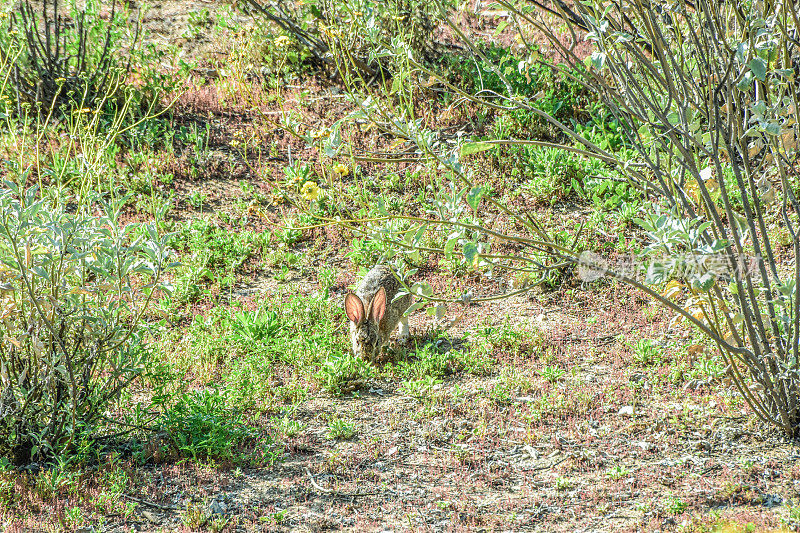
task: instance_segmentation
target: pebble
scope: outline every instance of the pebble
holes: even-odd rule
[[[144,510],[141,514],[145,519],[154,524],[159,524],[161,521],[160,517],[154,513],[150,511]]]
[[[711,451],[712,447],[711,443],[705,440],[701,440],[695,443],[695,448],[699,450],[707,451]]]
[[[224,517],[228,514],[228,506],[225,501],[225,496],[218,496],[211,501],[208,506],[208,513],[212,515],[216,515]]]

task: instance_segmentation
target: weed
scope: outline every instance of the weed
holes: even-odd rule
[[[541,370],[541,375],[544,379],[553,384],[557,382],[566,372],[566,371],[560,368],[551,366],[546,366]]]
[[[270,311],[260,307],[254,312],[239,311],[232,318],[232,331],[233,335],[232,340],[238,343],[248,351],[256,350],[266,342],[280,334],[284,327],[280,319],[280,315],[274,311]]]
[[[305,429],[305,425],[298,421],[290,419],[287,415],[282,417],[273,419],[274,427],[282,434],[289,438],[295,437]]]
[[[207,523],[209,516],[203,505],[193,502],[188,502],[183,513],[181,521],[184,526],[191,529],[199,529]]]
[[[618,210],[618,215],[621,223],[628,223],[634,219],[627,220],[628,216],[637,216],[640,210],[638,200],[641,194],[626,182],[617,180],[614,174],[607,176],[597,176],[587,177],[585,181],[585,193],[595,208],[599,212]]]
[[[619,223],[625,226],[629,226],[640,213],[641,209],[640,203],[637,201],[633,201],[627,202],[621,204],[617,211],[617,215]]]
[[[722,356],[716,355],[715,356],[701,357],[694,363],[693,369],[696,373],[698,378],[700,377],[712,380],[720,380],[726,375],[728,367]]]
[[[430,397],[434,387],[442,382],[441,380],[431,375],[426,375],[416,379],[410,379],[402,380],[398,391],[420,401],[431,398]]]
[[[517,161],[512,164],[511,175],[523,181],[520,191],[525,192],[534,202],[552,204],[567,197],[571,192],[579,190],[584,177],[584,169],[578,158],[569,152],[560,149],[531,147],[518,148],[510,153],[517,155]]]
[[[303,231],[295,227],[295,222],[291,221],[286,221],[284,227],[279,232],[277,236],[278,240],[287,246],[291,246],[303,240]]]
[[[328,429],[327,438],[334,440],[347,440],[352,439],[356,433],[355,423],[337,417],[331,419],[328,423]]]
[[[347,255],[356,267],[370,267],[374,265],[380,257],[382,248],[380,244],[373,240],[356,238],[351,241],[351,250]]]
[[[366,361],[348,353],[328,358],[323,363],[319,371],[315,374],[315,378],[323,389],[333,394],[337,395],[354,390],[361,387],[366,379],[373,377],[375,373],[374,368]]]
[[[205,29],[212,24],[210,13],[208,9],[202,9],[189,12],[188,29],[184,32],[182,36],[187,39],[194,39],[200,36]]]
[[[226,388],[226,396],[232,408],[244,411],[268,412],[272,407],[271,399],[284,393],[283,387],[275,387],[273,380],[274,356],[268,353],[252,353],[232,360],[223,380]]]
[[[536,96],[535,100],[537,107],[553,114],[558,118],[574,117],[585,105],[589,96],[578,83],[571,80],[569,76],[562,76],[548,65],[539,61],[530,61],[515,56],[512,50],[492,43],[481,44],[482,53],[496,68],[492,67],[484,62],[476,62],[464,61],[460,58],[449,65],[464,82],[472,84],[471,92],[488,91],[503,94],[507,93],[507,88],[496,72],[501,72],[515,93],[532,97]],[[516,113],[522,130],[529,129],[533,126],[537,126],[539,131],[533,131],[534,135],[544,130],[544,122],[533,113]],[[515,136],[513,131],[510,136]]]
[[[258,519],[262,522],[273,523],[277,525],[282,524],[285,520],[287,516],[289,509],[285,509],[278,511],[263,516]]]
[[[208,526],[209,530],[213,533],[217,533],[223,530],[228,524],[231,518],[227,517],[216,517],[208,521]]]
[[[531,380],[524,374],[505,367],[501,372],[496,382],[490,391],[489,398],[493,401],[500,404],[510,404],[515,396],[529,392],[533,387]]]
[[[387,364],[385,368],[388,373],[395,373],[401,376],[418,378],[429,376],[439,378],[459,372],[465,372],[471,374],[485,374],[491,366],[490,362],[479,353],[465,352],[454,349],[437,349],[436,344],[430,343],[418,348],[394,365]]]
[[[663,507],[668,514],[673,515],[678,515],[684,512],[688,508],[688,504],[686,503],[676,496],[672,495],[667,497],[663,501]]]
[[[639,364],[643,366],[661,365],[663,356],[661,348],[650,339],[638,339],[633,347],[633,352],[634,360]]]
[[[178,450],[182,453],[194,459],[214,458],[229,459],[241,462],[245,457],[237,454],[243,445],[252,442],[258,437],[260,441],[260,446],[269,447],[271,443],[252,428],[245,425],[240,414],[227,407],[225,397],[219,390],[211,389],[182,394],[175,405],[164,413],[160,422],[161,427],[168,432]]]
[[[337,273],[335,268],[322,268],[319,272],[318,278],[321,286],[326,290],[333,286],[335,282]]]
[[[80,507],[75,506],[65,510],[65,520],[68,525],[73,528],[78,528],[84,523],[85,519],[83,511]]]
[[[182,253],[183,265],[177,271],[175,282],[175,299],[180,302],[194,301],[204,294],[203,285],[215,280],[221,287],[232,286],[236,272],[246,261],[255,255],[261,254],[266,243],[264,234],[248,231],[232,232],[207,219],[193,219],[173,234],[170,243],[175,249]]]
[[[208,196],[198,191],[194,191],[189,197],[188,202],[190,205],[198,209],[202,209],[208,200]]]
[[[572,487],[572,482],[570,479],[562,477],[558,477],[555,482],[555,487],[557,491],[562,492],[570,490]]]
[[[624,467],[618,465],[607,471],[606,475],[611,479],[616,481],[626,477],[630,475],[630,471]]]

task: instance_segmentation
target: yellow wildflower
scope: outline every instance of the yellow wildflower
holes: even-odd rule
[[[274,39],[274,43],[277,47],[282,48],[289,46],[291,44],[291,40],[288,36],[282,35]]]
[[[274,205],[279,205],[283,203],[284,203],[285,199],[282,195],[278,194],[275,194],[271,195],[271,200]]]
[[[60,85],[64,83],[65,83],[66,79],[64,77],[60,77],[56,79],[55,82]]]
[[[328,136],[330,132],[326,129],[322,129],[320,130],[316,130],[311,133],[311,137],[314,139],[318,139],[323,138]]]
[[[254,216],[259,216],[264,217],[263,213],[261,211],[258,201],[254,200],[248,205],[247,212],[248,214]]]
[[[338,174],[342,177],[347,176],[350,172],[350,170],[348,166],[342,163],[338,163],[333,167],[333,171]]]
[[[304,198],[309,201],[318,200],[320,193],[320,189],[316,183],[312,181],[306,181],[300,190]]]
[[[0,12],[0,20],[4,20],[5,19],[9,16],[7,12]]]
[[[236,148],[241,144],[238,140],[231,140],[229,144],[231,147],[235,149]]]

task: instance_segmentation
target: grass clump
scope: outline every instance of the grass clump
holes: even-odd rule
[[[255,446],[261,450],[261,459],[271,457],[271,440],[246,424],[241,413],[229,407],[224,392],[215,388],[181,394],[174,406],[165,411],[160,421],[160,425],[169,435],[175,447],[185,456],[194,459],[214,459],[241,462],[258,457],[242,452],[243,448]]]

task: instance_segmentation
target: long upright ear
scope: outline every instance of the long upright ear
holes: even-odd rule
[[[359,297],[352,293],[346,294],[345,303],[345,311],[348,319],[358,325],[363,322],[365,315],[364,307],[363,303]]]
[[[370,303],[369,318],[376,323],[380,323],[386,313],[387,305],[387,298],[385,290],[382,286],[375,295]]]

